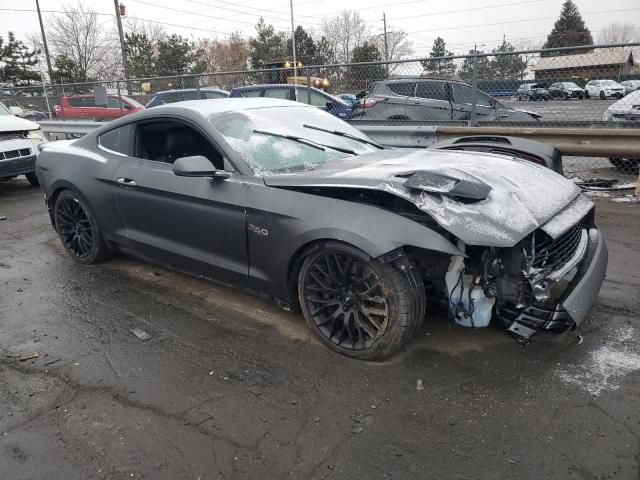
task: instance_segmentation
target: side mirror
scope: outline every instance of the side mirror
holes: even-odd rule
[[[227,178],[231,178],[231,173],[224,170],[216,170],[211,162],[204,156],[199,155],[177,158],[173,164],[173,172],[176,176],[191,177]]]
[[[331,101],[327,101],[325,105],[326,108],[328,109],[332,109],[334,107],[334,103]]]
[[[124,109],[129,110],[133,110],[134,107],[132,105],[126,104],[124,105]]]

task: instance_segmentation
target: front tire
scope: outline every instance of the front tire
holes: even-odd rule
[[[607,97],[606,96],[604,92],[605,91],[601,91],[599,95],[600,99],[603,100]]]
[[[86,204],[76,193],[70,190],[64,190],[57,196],[54,206],[54,212],[55,228],[66,251],[76,262],[83,264],[90,264],[99,263],[108,257],[109,250],[98,228],[95,218]]]
[[[424,287],[417,273],[405,274],[392,265],[383,263],[350,246],[337,244],[326,246],[308,255],[303,262],[298,279],[298,295],[303,314],[308,325],[321,343],[340,354],[363,360],[380,360],[390,357],[407,344],[424,317]]]
[[[28,181],[31,185],[31,186],[35,187],[39,186],[39,181],[35,172],[32,172],[25,175]]]

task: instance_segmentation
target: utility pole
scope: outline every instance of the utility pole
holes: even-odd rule
[[[383,18],[384,40],[384,45],[385,61],[388,62],[389,60],[388,49],[387,28],[386,19],[386,15],[383,11]],[[389,75],[389,65],[387,62],[386,66],[386,70],[387,78]]]
[[[123,31],[120,12],[120,6],[118,0],[114,0],[115,11],[121,47],[123,66],[124,75],[126,79],[129,79],[127,62],[126,57],[126,48]],[[129,94],[132,92],[128,92]]]
[[[295,97],[296,101],[298,99],[297,78],[297,64],[296,51],[295,32],[293,10],[293,0],[290,0],[291,31],[292,50],[293,58],[294,80],[296,87],[294,87]]]
[[[53,78],[53,72],[46,39],[45,30],[43,24],[42,16],[39,4],[39,0],[36,0],[36,4],[39,21],[41,32],[42,39],[43,43],[43,47],[47,64],[50,84],[55,80]]]

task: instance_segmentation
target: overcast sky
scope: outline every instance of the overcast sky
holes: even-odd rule
[[[353,0],[348,2],[337,0],[294,0],[295,21],[306,29],[320,32],[321,18],[334,15],[346,7],[358,11],[374,35],[382,32],[382,14],[386,13],[388,30],[405,30],[414,47],[414,56],[427,56],[435,37],[442,36],[453,53],[465,53],[477,42],[485,52],[502,42],[503,34],[508,41],[518,44],[522,41],[543,43],[560,11],[563,0],[459,0],[455,2],[440,0]],[[169,33],[176,33],[195,39],[200,37],[221,38],[233,31],[240,31],[245,37],[255,34],[254,26],[261,15],[278,29],[290,31],[289,6],[287,0],[122,0],[128,16],[162,23]],[[598,31],[612,22],[632,23],[640,28],[640,0],[575,0],[586,23],[597,41]],[[21,38],[39,29],[34,0],[0,0],[0,13],[2,17],[0,35],[5,36],[8,31],[14,31]],[[89,5],[103,15],[101,24],[115,28],[114,5],[113,0],[84,0],[83,5]],[[45,25],[52,12],[77,3],[63,0],[40,0]],[[13,9],[34,11],[9,11]]]

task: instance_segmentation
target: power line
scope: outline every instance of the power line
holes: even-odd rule
[[[554,19],[559,18],[556,16],[552,16],[550,17],[543,17],[523,19],[499,22],[481,24],[449,27],[442,27],[435,29],[405,32],[409,34],[414,33],[425,33],[442,31],[447,30],[454,30],[466,28],[472,28],[488,26],[493,26],[527,22]],[[629,9],[606,10],[602,11],[586,12],[581,15],[589,15],[620,12],[640,10],[640,8],[627,8]]]
[[[465,9],[461,9],[439,12],[435,12],[426,14],[405,16],[406,17],[394,17],[394,21],[400,20],[417,18],[429,16],[429,17],[449,14],[466,12],[482,10],[501,7],[507,7],[525,4],[536,3],[541,2],[545,0],[524,0],[524,1],[505,3],[501,4],[478,7],[474,7]]]

